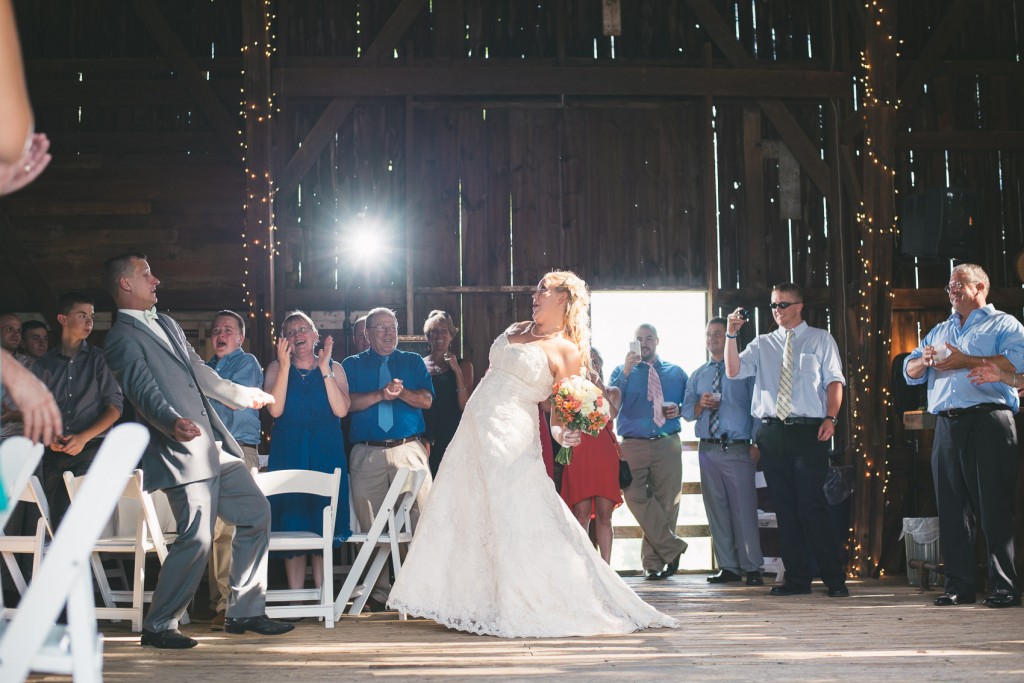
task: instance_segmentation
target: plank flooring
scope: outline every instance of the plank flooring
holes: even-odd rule
[[[901,680],[1024,680],[1024,609],[993,610],[980,605],[940,608],[930,605],[938,590],[925,593],[908,585],[904,577],[851,581],[849,599],[829,599],[819,584],[812,595],[781,598],[768,596],[768,587],[754,588],[733,584],[723,587],[707,585],[704,574],[676,576],[661,583],[632,577],[625,579],[645,600],[679,619],[681,628],[653,630],[627,635],[556,639],[503,640],[451,631],[425,620],[399,621],[394,612],[343,619],[332,631],[309,619],[298,624],[294,632],[277,638],[238,636],[210,632],[204,624],[185,625],[182,631],[202,641],[193,651],[165,651],[141,647],[125,625],[105,623],[105,681],[206,681],[260,683],[377,679],[388,680],[500,681],[529,679],[766,681]],[[67,680],[56,677],[33,676],[32,681]]]

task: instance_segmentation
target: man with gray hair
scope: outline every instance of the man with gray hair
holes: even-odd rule
[[[366,315],[366,337],[371,347],[360,353],[347,358],[341,363],[349,382],[351,423],[349,437],[353,445],[349,458],[350,480],[356,515],[362,530],[368,530],[398,469],[403,467],[426,471],[426,479],[419,491],[412,513],[414,524],[431,485],[427,452],[422,439],[425,428],[423,411],[431,406],[434,397],[433,384],[423,358],[417,354],[398,350],[398,326],[396,314],[388,308],[375,308]],[[387,572],[382,572],[367,604],[370,611],[384,610],[390,588]]]
[[[978,264],[963,264],[953,269],[946,289],[953,312],[949,318],[932,329],[904,362],[904,375],[909,385],[928,383],[928,411],[937,415],[932,457],[932,465],[940,525],[940,538],[945,564],[945,593],[934,600],[936,606],[968,605],[976,601],[975,523],[979,521],[987,543],[989,597],[983,603],[994,609],[1021,605],[1014,554],[1014,518],[1018,457],[1014,415],[1020,407],[1017,391],[1005,383],[980,377],[985,367],[1013,375],[1024,365],[1024,325],[986,302],[991,288],[988,276]]]

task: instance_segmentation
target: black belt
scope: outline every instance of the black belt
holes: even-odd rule
[[[767,417],[761,418],[762,424],[781,424],[789,426],[796,425],[820,425],[826,418],[823,417],[819,418],[807,417],[791,416],[783,420],[773,417]]]
[[[1002,404],[986,403],[961,408],[957,408],[944,411],[939,411],[937,415],[948,418],[954,418],[973,413],[986,413],[1001,410],[1010,410],[1009,406]]]
[[[258,444],[253,444],[243,443],[239,442],[239,446],[243,447],[258,448]]]
[[[723,444],[745,444],[749,445],[752,441],[748,439],[714,438],[699,438],[700,443]]]
[[[624,436],[623,439],[644,440],[658,440],[670,436],[674,436],[679,434],[679,432],[672,432],[674,433],[662,434],[658,435],[649,437],[644,437]]]
[[[380,441],[369,441],[357,442],[357,445],[365,445],[374,447],[389,448],[393,448],[420,439],[420,435],[415,435],[400,439]]]

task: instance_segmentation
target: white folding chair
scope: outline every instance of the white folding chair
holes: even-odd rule
[[[32,574],[37,571],[47,542],[52,536],[48,504],[37,476],[32,475],[19,495],[8,499],[8,504],[14,506],[18,500],[38,509],[40,515],[34,535],[6,535],[0,526],[0,554],[20,595],[24,595],[27,589],[27,584],[16,557],[19,553],[33,555]]]
[[[152,591],[144,591],[146,554],[155,553],[162,565],[168,553],[167,544],[173,541],[172,535],[165,536],[159,522],[151,494],[145,491],[142,470],[137,470],[127,479],[118,502],[119,523],[108,525],[95,544],[92,556],[94,577],[104,605],[95,609],[97,619],[113,620],[130,619],[133,632],[139,632],[142,628],[144,603],[152,600]],[[108,554],[130,555],[133,560],[133,577],[124,590],[112,590],[103,563],[103,556]],[[79,489],[92,474],[91,469],[88,475],[77,476],[67,471],[64,476],[70,499],[74,501]],[[181,623],[188,623],[186,614]],[[130,603],[119,607],[118,603]]]
[[[269,550],[302,553],[312,551],[323,552],[323,574],[320,588],[267,590],[267,613],[271,617],[295,617],[306,616],[322,618],[327,628],[334,628],[333,573],[333,542],[341,478],[341,468],[336,468],[331,474],[306,470],[285,470],[270,472],[258,472],[254,474],[255,481],[265,496],[296,493],[317,495],[327,498],[330,502],[323,509],[323,525],[320,533],[308,531],[271,531],[269,539]],[[274,602],[305,600],[307,604],[279,605],[270,605]]]
[[[351,599],[352,603],[349,615],[359,615],[364,607],[381,572],[385,570],[388,557],[393,559],[395,577],[399,574],[401,567],[400,544],[411,542],[413,534],[411,519],[411,509],[416,500],[416,496],[427,474],[427,470],[412,470],[404,467],[399,469],[367,533],[353,534],[347,542],[359,548],[355,559],[334,604],[334,615],[337,620],[345,612]],[[405,615],[401,613],[400,618],[405,620]]]
[[[68,675],[77,683],[88,683],[102,681],[102,636],[97,632],[90,572],[89,556],[123,489],[121,484],[138,462],[149,440],[148,430],[139,424],[124,424],[109,432],[90,468],[90,480],[83,485],[69,508],[51,545],[11,621],[0,619],[0,680],[7,682],[23,681],[31,671]],[[67,607],[68,626],[54,625],[65,603]]]
[[[4,527],[14,508],[18,499],[25,488],[41,460],[44,448],[42,444],[33,444],[28,438],[17,436],[6,439],[0,446],[0,475],[3,483],[4,495],[8,503],[0,512],[0,530]]]

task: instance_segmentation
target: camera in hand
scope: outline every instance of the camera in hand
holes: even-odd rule
[[[750,317],[750,312],[747,308],[743,308],[739,310],[739,316],[745,321],[749,321]]]

